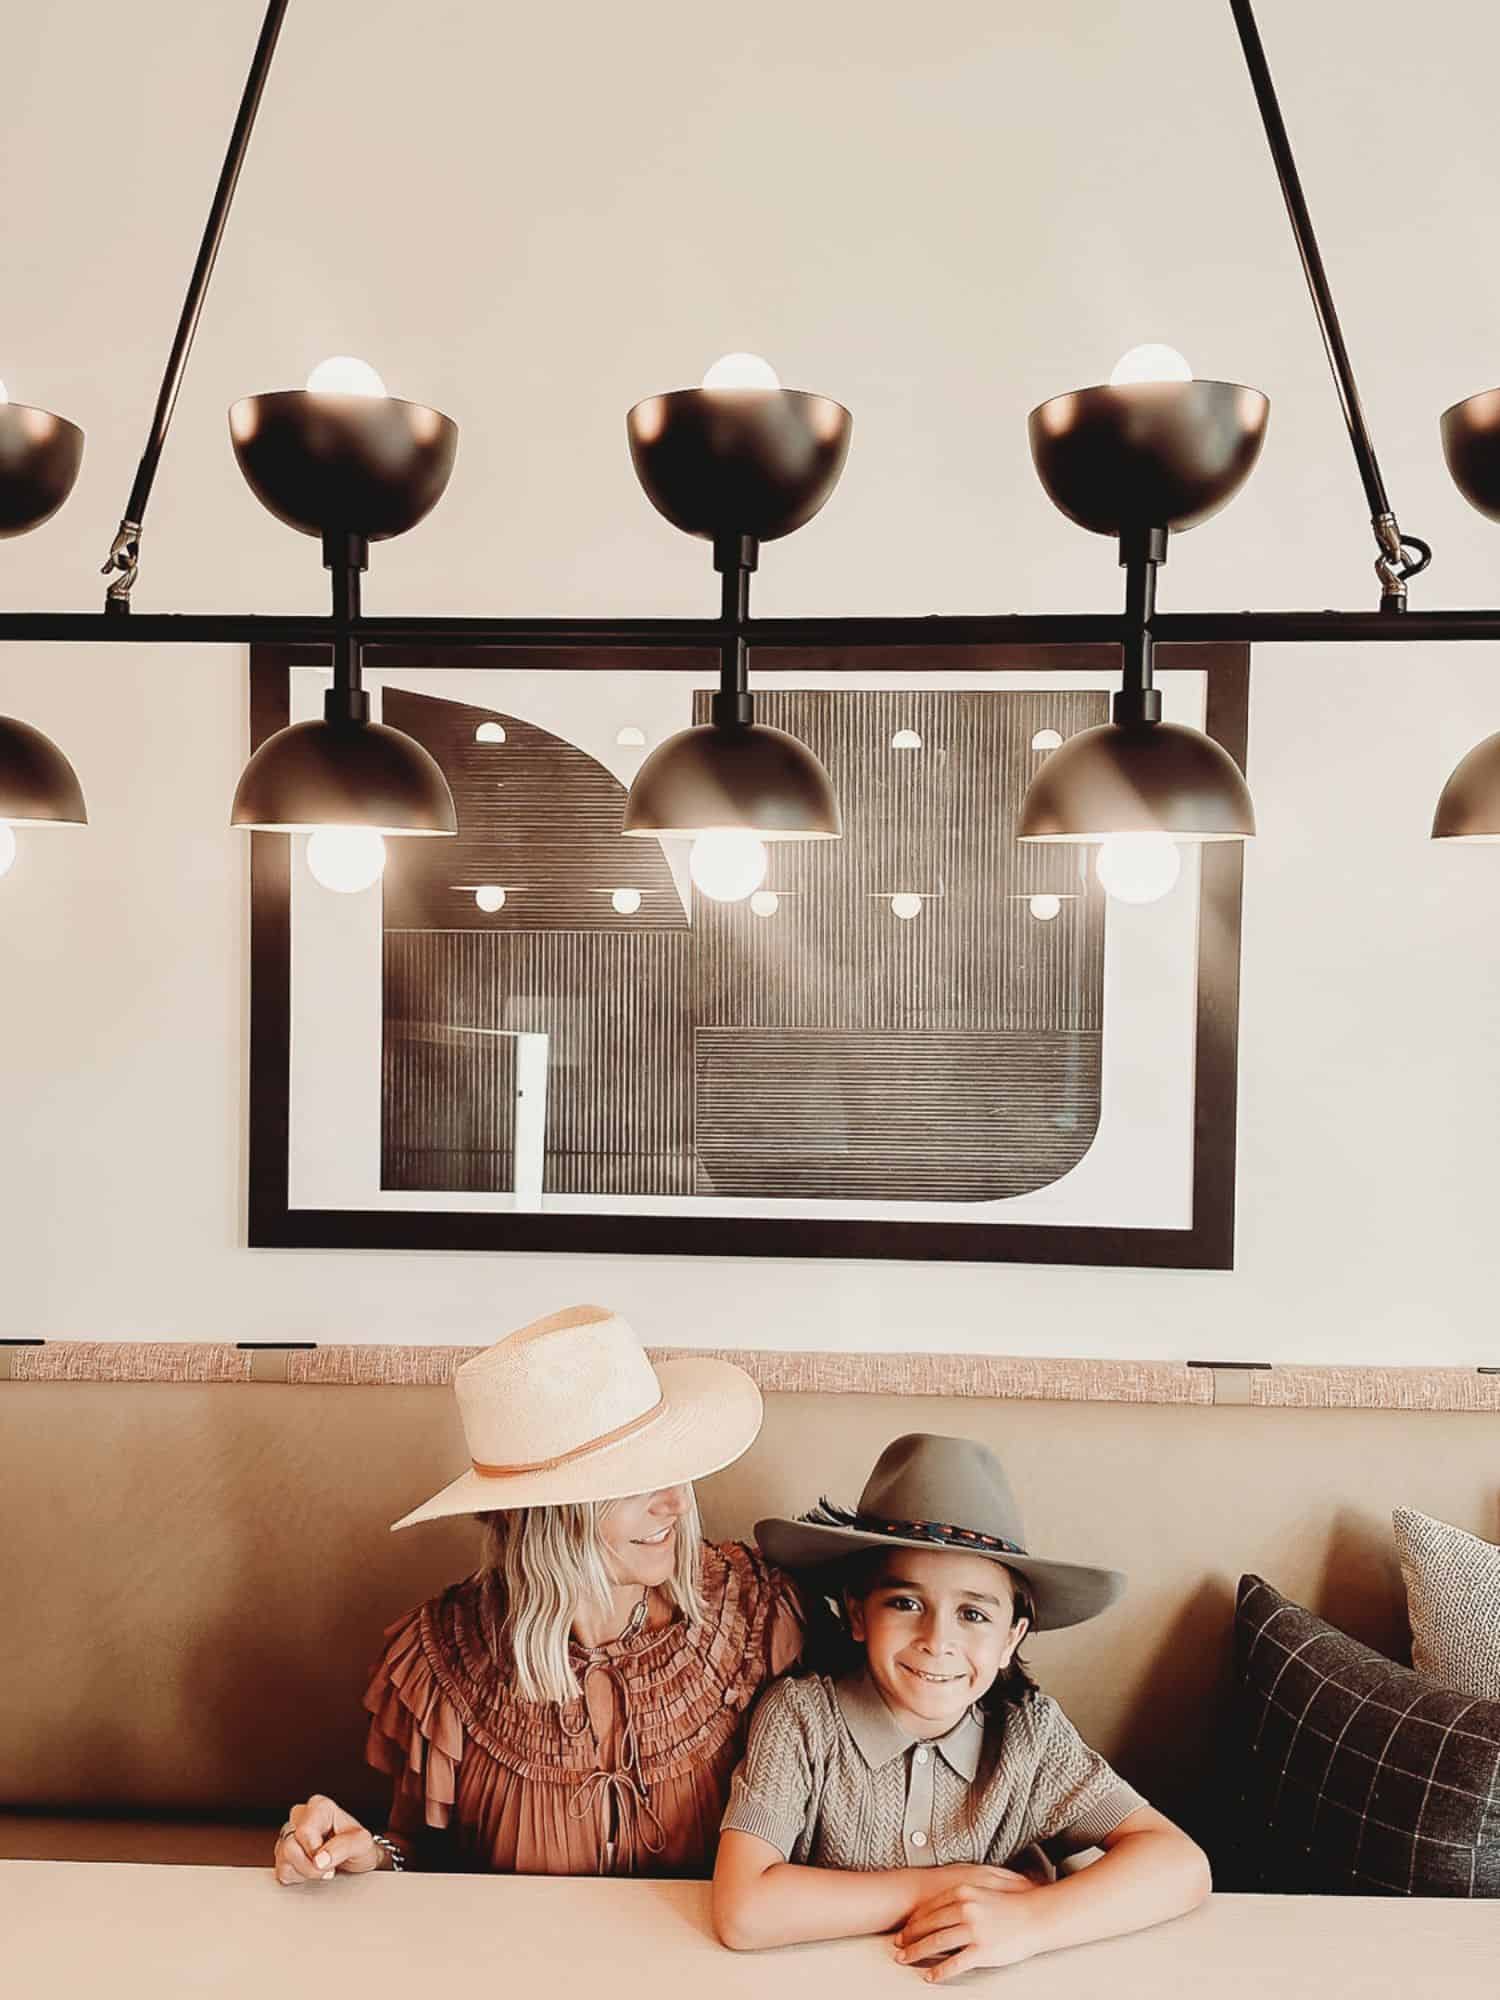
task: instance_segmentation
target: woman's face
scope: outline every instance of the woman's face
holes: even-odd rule
[[[660,1586],[671,1577],[676,1562],[678,1528],[691,1506],[691,1487],[682,1485],[621,1499],[610,1507],[599,1528],[612,1575],[619,1585]]]

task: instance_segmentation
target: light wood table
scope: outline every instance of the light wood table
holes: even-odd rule
[[[548,2000],[710,2000],[714,1995],[776,2000],[912,2000],[929,1989],[914,1971],[895,1965],[885,1939],[865,1939],[758,1954],[733,1954],[716,1945],[708,1926],[708,1887],[699,1883],[385,1873],[281,1890],[266,1872],[240,1869],[13,1861],[0,1863],[0,1989],[19,2000],[70,2000],[89,1994],[136,2000],[211,1993],[225,2000],[301,2000],[310,1992],[366,2000],[450,2000],[464,1994],[546,1995]],[[1029,2000],[1202,1994],[1214,2000],[1365,2000],[1366,1996],[1494,1997],[1500,1984],[1500,1902],[1216,1896],[1198,1912],[1160,1929],[1040,1959],[1006,1973],[979,1972],[958,1983],[969,1991],[1002,1980]]]

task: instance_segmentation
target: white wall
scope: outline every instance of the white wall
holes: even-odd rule
[[[1166,337],[1204,373],[1256,383],[1273,398],[1264,462],[1229,514],[1173,547],[1165,606],[1374,606],[1362,501],[1228,14],[1207,0],[800,4],[526,10],[455,0],[305,0],[291,12],[150,513],[139,609],[322,610],[317,550],[261,513],[234,470],[223,411],[238,394],[295,384],[324,352],[353,350],[464,427],[457,475],[438,515],[406,542],[378,550],[366,597],[374,612],[685,613],[713,608],[706,556],[655,518],[635,488],[622,438],[625,407],[741,344],[770,354],[790,383],[835,393],[857,413],[850,467],[824,518],[767,555],[756,602],[765,614],[1111,608],[1119,593],[1112,552],[1053,513],[1030,472],[1023,416],[1043,396],[1102,377],[1124,346]],[[1250,770],[1263,832],[1247,862],[1237,1270],[1221,1274],[696,1259],[258,1252],[243,1250],[246,850],[224,823],[247,737],[242,653],[0,647],[0,707],[53,733],[81,772],[92,830],[33,837],[0,892],[0,1331],[11,1334],[476,1341],[581,1296],[614,1302],[657,1341],[1300,1359],[1495,1361],[1498,855],[1426,844],[1432,802],[1454,760],[1500,720],[1492,649],[1264,649],[1254,663]],[[0,607],[93,609],[259,18],[258,0],[13,8],[5,29],[0,369],[14,396],[70,414],[90,436],[79,489],[53,525],[0,551]],[[1491,113],[1500,13],[1476,0],[1431,0],[1416,36],[1389,0],[1262,0],[1261,20],[1400,518],[1439,549],[1418,604],[1494,603],[1500,539],[1449,487],[1437,444],[1440,409],[1500,377],[1500,265],[1491,252],[1500,173]]]

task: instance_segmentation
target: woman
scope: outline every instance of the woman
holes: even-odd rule
[[[397,1621],[367,1693],[369,1762],[395,1780],[388,1830],[379,1836],[322,1795],[294,1807],[275,1844],[275,1878],[285,1885],[414,1864],[530,1873],[707,1874],[754,1695],[799,1655],[802,1628],[790,1584],[744,1545],[703,1543],[691,1482],[736,1460],[756,1439],[763,1409],[755,1383],[732,1363],[703,1359],[669,1360],[656,1371],[625,1321],[597,1307],[574,1307],[531,1324],[459,1367],[454,1380],[472,1468],[394,1526],[471,1513],[486,1524],[480,1570]]]

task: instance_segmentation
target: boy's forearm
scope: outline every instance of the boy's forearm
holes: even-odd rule
[[[901,1868],[877,1871],[854,1871],[778,1863],[759,1875],[753,1885],[726,1891],[715,1885],[714,1916],[721,1940],[735,1950],[748,1950],[878,1933],[895,1929],[911,1911],[932,1871]]]
[[[1026,1913],[1035,1937],[1032,1956],[1142,1929],[1184,1914],[1208,1897],[1212,1884],[1207,1860],[1195,1843],[1178,1832],[1143,1831],[1129,1836],[1089,1866],[1030,1892],[1025,1899]]]

